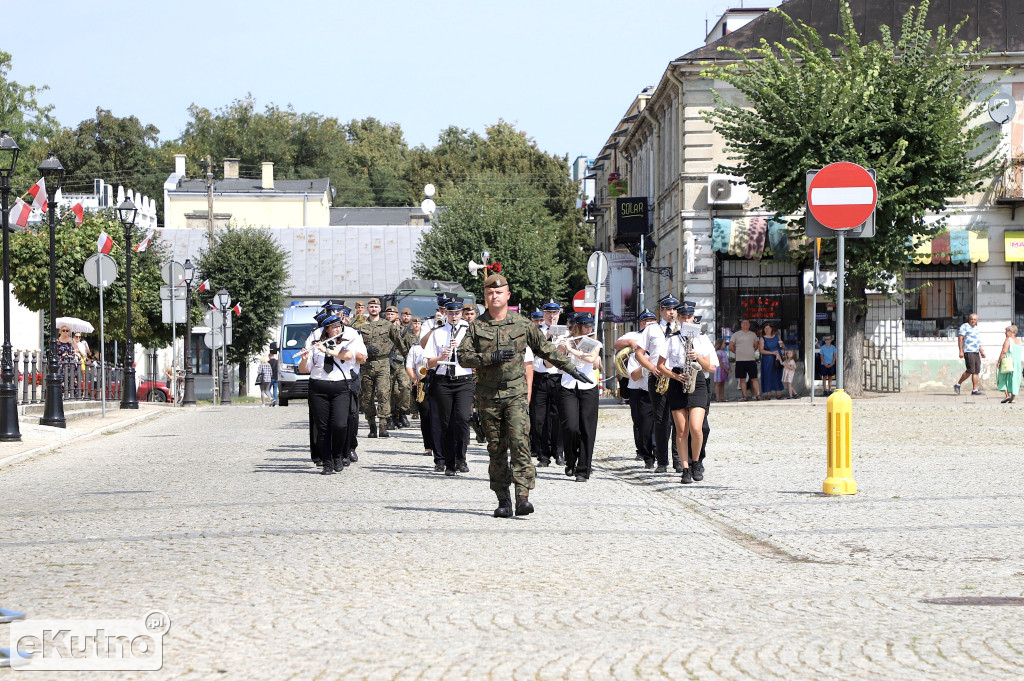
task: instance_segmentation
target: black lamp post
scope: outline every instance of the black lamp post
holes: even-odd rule
[[[192,362],[192,336],[191,313],[191,291],[196,269],[189,259],[186,259],[183,267],[184,271],[184,280],[186,287],[186,340],[184,353],[185,371],[182,405],[196,405],[194,386],[194,378]]]
[[[130,198],[126,198],[117,208],[118,217],[124,229],[125,240],[126,274],[126,339],[125,362],[123,370],[123,389],[120,409],[138,409],[136,378],[136,371],[134,365],[134,343],[132,335],[132,304],[131,281],[132,231],[135,223],[138,210]]]
[[[62,183],[65,170],[51,150],[47,157],[38,167],[44,181],[48,204],[49,250],[49,279],[50,289],[49,312],[49,337],[46,349],[47,368],[46,373],[46,387],[44,401],[44,414],[40,421],[40,425],[65,428],[66,424],[63,406],[62,380],[60,376],[56,348],[57,337],[56,326],[56,290],[55,286],[56,270],[55,219],[56,212],[55,195]]]
[[[0,207],[2,207],[2,231],[3,303],[4,307],[2,359],[0,363],[0,441],[9,442],[21,440],[18,420],[17,389],[10,337],[10,300],[9,233],[9,211],[10,180],[16,165],[20,149],[7,130],[1,130],[0,135]]]
[[[216,303],[222,314],[222,332],[221,337],[222,341],[221,354],[222,365],[221,384],[221,404],[231,404],[231,389],[230,380],[227,373],[226,350],[227,352],[226,323],[227,317],[231,300],[229,292],[225,289],[221,289],[215,296]]]

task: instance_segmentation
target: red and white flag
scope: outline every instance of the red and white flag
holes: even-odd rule
[[[38,209],[45,214],[48,208],[48,204],[46,194],[44,178],[40,178],[40,180],[28,190],[28,194],[33,197],[32,207]]]
[[[211,303],[208,303],[210,310],[215,311],[219,311],[217,307]]]
[[[104,254],[109,254],[114,244],[112,239],[104,230],[99,236],[97,243],[97,252]]]
[[[9,217],[10,223],[22,227],[26,227],[31,213],[31,206],[23,201],[22,199],[18,198],[14,206],[9,210]]]
[[[197,292],[201,292],[206,291],[211,289],[211,285],[209,279],[202,282],[197,289]]]
[[[240,316],[242,309],[242,307],[240,303],[236,303],[236,305],[231,308],[236,314],[236,316]]]
[[[84,218],[84,208],[82,204],[78,202],[71,207],[71,211],[75,216],[75,220],[77,225],[82,225]]]
[[[147,237],[138,244],[134,249],[135,252],[145,252],[151,240],[151,235],[147,235]]]

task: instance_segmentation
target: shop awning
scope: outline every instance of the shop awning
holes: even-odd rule
[[[965,264],[983,262],[987,262],[989,258],[988,239],[988,231],[965,230],[961,229],[941,232],[932,237],[918,240],[912,262],[916,264]]]
[[[780,255],[790,250],[790,243],[786,233],[786,224],[761,217],[744,217],[735,219],[725,218],[717,218],[713,219],[712,240],[712,250],[744,258],[761,258],[766,251],[770,251],[770,255]]]
[[[1006,231],[1004,234],[1005,258],[1005,262],[1024,262],[1024,232],[1018,231]]]

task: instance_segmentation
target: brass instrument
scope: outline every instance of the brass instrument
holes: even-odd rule
[[[617,352],[615,358],[615,368],[618,375],[622,378],[629,378],[629,374],[627,369],[627,365],[633,354],[635,349],[631,347],[626,347]]]
[[[664,394],[667,392],[669,385],[669,381],[670,379],[667,373],[665,373],[657,379],[655,390],[658,394]]]
[[[686,394],[691,394],[695,391],[697,378],[701,375],[702,369],[698,363],[689,359],[689,354],[693,349],[693,336],[688,334],[684,336],[684,355],[686,362],[682,375],[682,391]]]
[[[418,403],[422,403],[426,396],[425,380],[429,372],[426,366],[420,366],[418,372],[420,379],[417,384],[417,391],[416,400]]]

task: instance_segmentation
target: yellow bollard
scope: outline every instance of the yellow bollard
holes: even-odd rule
[[[856,494],[857,487],[852,475],[852,457],[851,448],[852,426],[852,400],[844,390],[839,389],[833,392],[827,401],[827,476],[823,484],[823,493],[833,495],[841,495]]]

